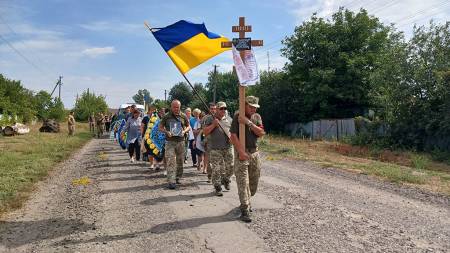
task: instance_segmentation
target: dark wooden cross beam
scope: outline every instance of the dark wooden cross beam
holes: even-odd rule
[[[232,32],[239,33],[239,38],[241,39],[246,38],[245,33],[248,32],[252,32],[252,26],[245,24],[245,17],[239,17],[239,26],[232,26]],[[245,115],[245,86],[239,85],[239,115]],[[245,124],[239,124],[239,138],[241,145],[245,148]],[[251,47],[263,46],[263,40],[251,40]],[[228,48],[232,47],[232,42],[230,41],[228,42],[222,42],[221,44],[222,48]],[[245,61],[245,51],[240,51],[240,55],[243,61]]]

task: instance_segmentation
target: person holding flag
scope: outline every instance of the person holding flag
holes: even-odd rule
[[[183,20],[181,20],[173,24],[163,28],[152,28],[146,23],[143,24],[151,31],[155,38],[160,44],[169,57],[173,62],[181,73],[182,75],[206,108],[209,107],[193,86],[185,74],[192,69],[211,58],[230,49],[230,48],[222,48],[222,42],[230,42],[227,38],[224,37],[211,32],[207,30],[205,24],[196,24]],[[175,186],[172,181],[173,175],[170,175],[168,170],[169,188],[174,190]],[[172,111],[166,115],[173,115],[167,117],[177,118],[179,114],[174,114],[174,110],[177,105],[172,105]],[[169,141],[166,145],[166,154],[168,158],[172,152],[168,150],[167,146],[172,138],[170,133],[167,137]],[[169,160],[167,166],[169,171]],[[166,131],[170,130],[166,128]],[[184,127],[182,131],[185,131]]]

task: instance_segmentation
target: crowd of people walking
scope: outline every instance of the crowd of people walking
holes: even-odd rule
[[[240,202],[241,220],[251,222],[250,214],[251,210],[250,198],[256,193],[260,174],[260,161],[257,140],[265,134],[261,116],[255,112],[259,107],[258,98],[251,96],[246,97],[245,115],[240,115],[236,113],[231,117],[225,102],[210,103],[208,112],[203,112],[199,109],[185,108],[183,113],[181,102],[176,99],[172,101],[168,110],[150,105],[147,112],[143,113],[131,104],[122,114],[113,116],[113,121],[123,119],[125,123],[117,138],[121,138],[125,141],[131,164],[141,160],[141,153],[143,162],[149,162],[149,169],[159,170],[164,167],[167,178],[167,189],[176,190],[183,182],[183,168],[188,162],[189,152],[192,160],[192,165],[201,173],[206,174],[216,196],[223,196],[224,192],[231,190],[231,178],[233,174],[236,176],[237,188]],[[92,114],[89,120],[90,126],[95,122],[98,127],[105,125],[107,131],[109,130],[105,123],[107,118],[103,114],[95,118]],[[245,124],[245,145],[241,144],[239,136],[239,123]],[[163,137],[163,145],[157,148],[158,140],[151,137]],[[118,132],[117,127],[110,131]]]

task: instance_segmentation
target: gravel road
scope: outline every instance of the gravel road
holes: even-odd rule
[[[39,183],[36,191],[23,208],[4,216],[0,222],[0,252],[450,252],[450,198],[409,187],[395,185],[363,175],[359,175],[335,169],[316,167],[310,163],[286,160],[264,161],[260,189],[252,201],[254,222],[245,224],[237,220],[239,203],[235,185],[221,197],[214,196],[212,186],[206,182],[206,177],[191,167],[186,168],[182,186],[176,191],[168,190],[163,172],[155,172],[142,163],[130,163],[125,152],[107,139],[95,139],[64,163],[59,165],[45,181]],[[88,185],[74,185],[72,181],[86,176],[91,180]]]

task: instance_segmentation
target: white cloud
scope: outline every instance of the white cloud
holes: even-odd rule
[[[107,21],[95,21],[97,22],[93,22],[84,24],[80,24],[79,26],[87,30],[99,32],[103,32],[124,33],[132,33],[136,34],[143,33],[145,30],[144,24],[132,23],[126,23]]]
[[[405,32],[408,38],[411,34],[412,28],[414,24],[423,25],[429,22],[430,18],[438,22],[443,22],[450,19],[450,6],[449,2],[438,0],[427,0],[429,1],[417,0],[389,1],[381,1],[359,0],[361,1],[343,0],[287,0],[287,4],[288,12],[292,13],[296,18],[296,25],[304,21],[309,19],[314,12],[319,16],[327,19],[342,6],[353,11],[357,11],[362,8],[366,9],[370,15],[374,15],[386,24],[395,23],[397,28]]]
[[[116,53],[116,51],[114,47],[110,46],[108,47],[100,47],[88,48],[84,50],[83,51],[82,53],[92,58],[95,58],[102,55],[112,54]]]

